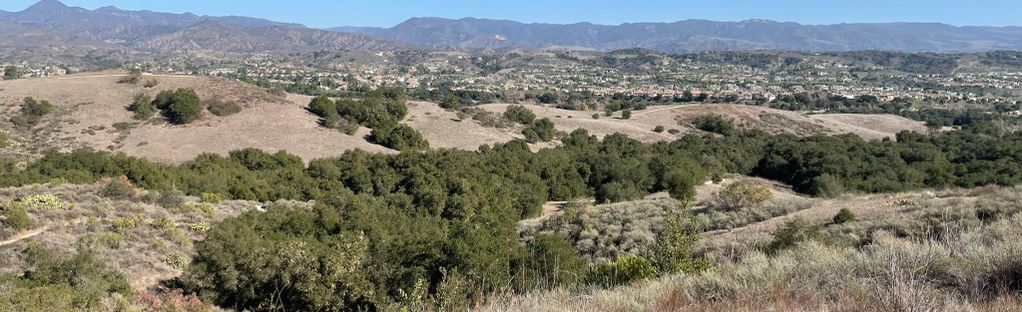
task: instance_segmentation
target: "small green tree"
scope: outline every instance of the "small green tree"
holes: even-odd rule
[[[624,110],[623,112],[622,110],[621,119],[622,119],[626,120],[631,118],[632,113],[631,110]]]
[[[554,123],[548,118],[544,118],[542,119],[536,120],[528,127],[522,131],[522,133],[527,141],[531,143],[542,142],[547,142],[552,140],[555,132]]]
[[[23,75],[21,71],[18,67],[14,66],[6,66],[4,70],[4,77],[3,75],[4,80],[9,80],[20,79]]]
[[[535,120],[536,116],[532,111],[525,107],[521,105],[512,105],[507,107],[506,111],[502,114],[504,118],[517,123],[525,125],[531,124]]]
[[[153,104],[151,98],[147,95],[143,93],[139,93],[134,96],[133,101],[127,108],[130,111],[134,113],[133,118],[139,120],[146,120],[152,117],[156,113],[156,108]]]
[[[654,127],[653,131],[657,133],[661,133],[665,131],[665,127],[661,125],[658,125]]]
[[[650,259],[660,274],[684,272],[688,273],[699,272],[709,268],[710,262],[694,254],[694,250],[700,238],[701,230],[698,225],[687,217],[687,213],[678,211],[673,213],[665,219],[664,223],[656,237],[656,241],[647,252]]]
[[[171,123],[178,124],[187,124],[202,117],[203,106],[199,97],[194,90],[183,88],[172,91],[168,90],[159,93],[153,102],[156,107],[162,110],[164,115]]]

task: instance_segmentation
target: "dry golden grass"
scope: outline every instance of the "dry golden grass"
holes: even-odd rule
[[[219,204],[200,204],[196,198],[188,198],[189,208],[169,208],[141,201],[142,193],[134,198],[122,199],[110,199],[100,195],[101,185],[39,185],[0,189],[0,206],[32,195],[53,194],[67,204],[66,209],[32,210],[28,213],[34,221],[33,230],[25,231],[34,235],[15,235],[19,237],[0,237],[0,240],[12,240],[8,244],[0,245],[0,270],[7,272],[20,272],[27,269],[19,254],[30,242],[38,242],[50,249],[71,252],[82,243],[97,248],[101,256],[110,266],[124,273],[133,287],[140,290],[156,285],[160,281],[180,275],[182,267],[174,261],[183,260],[185,265],[193,255],[192,240],[201,238],[203,226],[260,206],[261,203],[241,201],[226,201]],[[198,205],[207,205],[213,209],[205,211]]]
[[[755,250],[756,239],[747,239],[739,243],[744,249],[739,255],[712,255],[716,266],[707,272],[690,275],[670,275],[611,289],[561,289],[517,295],[498,296],[480,310],[491,311],[1022,311],[1018,278],[1022,273],[1022,209],[1017,203],[1022,201],[1022,188],[979,188],[897,194],[846,197],[842,201],[857,202],[865,200],[893,209],[878,209],[859,221],[827,226],[823,230],[833,242],[806,241],[772,255]],[[861,247],[840,242],[849,240],[869,242]],[[836,203],[829,200],[817,203],[821,205]],[[813,223],[821,224],[827,221],[813,219]]]
[[[367,142],[363,137],[369,131],[363,128],[355,137],[320,127],[315,116],[303,110],[310,98],[296,95],[275,96],[258,87],[231,80],[209,77],[173,75],[145,76],[160,81],[155,88],[117,82],[128,74],[118,71],[107,71],[52,78],[0,81],[0,120],[0,130],[11,131],[18,145],[12,153],[35,154],[48,148],[67,150],[84,147],[124,153],[162,162],[174,163],[192,159],[198,154],[206,152],[225,154],[232,150],[253,147],[269,151],[286,150],[307,159],[336,156],[350,149],[361,149],[374,152],[393,152],[388,149]],[[125,109],[134,95],[143,92],[153,97],[158,91],[178,88],[192,88],[204,99],[215,99],[238,103],[245,109],[241,112],[230,116],[218,117],[208,113],[200,120],[188,125],[171,125],[158,120],[142,123],[132,119],[132,114]],[[17,129],[5,120],[16,114],[24,96],[52,102],[55,106],[54,114],[32,129]]]

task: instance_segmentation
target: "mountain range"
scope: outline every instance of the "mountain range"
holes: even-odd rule
[[[189,50],[199,50],[225,52],[289,52],[346,49],[365,49],[370,50],[407,48],[407,45],[375,39],[362,34],[342,33],[308,28],[300,24],[282,23],[256,18],[236,16],[219,17],[145,11],[131,11],[109,6],[91,10],[78,7],[69,7],[57,0],[43,0],[19,12],[0,12],[0,46],[30,47],[35,46],[55,47],[80,46],[162,52]]]
[[[309,28],[301,24],[277,22],[259,18],[236,16],[224,17],[142,11],[123,10],[110,6],[93,10],[67,6],[57,0],[43,0],[19,12],[0,12],[0,47],[87,47],[166,52],[195,50],[244,53],[259,52],[296,52],[330,50],[392,50],[425,48],[470,50],[479,49],[564,49],[606,51],[639,48],[671,53],[710,51],[780,50],[809,52],[875,50],[910,52],[972,52],[996,50],[1022,50],[1022,27],[961,27],[935,23],[867,23],[824,25],[810,25],[762,20],[727,22],[688,20],[670,23],[632,23],[617,25],[600,25],[588,23],[564,24],[530,24],[504,20],[475,19],[413,18],[391,28],[357,27],[340,27],[323,30]]]
[[[566,24],[526,24],[513,21],[480,19],[413,18],[392,28],[340,27],[331,30],[366,34],[381,39],[428,45],[467,48],[490,48],[499,47],[583,49],[606,51],[633,48],[641,48],[671,53],[706,51],[765,50],[780,50],[814,52],[831,51],[880,50],[911,52],[970,52],[996,50],[1022,50],[1022,27],[960,27],[935,23],[868,23],[825,25],[806,25],[760,20],[750,20],[738,22],[720,22],[701,20],[689,20],[670,23],[634,23],[611,26],[586,23]]]

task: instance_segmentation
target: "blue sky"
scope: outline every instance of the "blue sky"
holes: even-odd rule
[[[722,21],[737,21],[754,18],[797,22],[805,24],[829,24],[847,22],[940,22],[955,25],[1005,26],[1022,24],[1022,0],[984,0],[962,1],[936,0],[717,0],[628,0],[624,1],[590,0],[315,0],[82,0],[63,0],[65,4],[92,9],[108,5],[134,10],[145,9],[177,13],[190,12],[202,15],[240,15],[266,18],[279,21],[301,23],[311,27],[354,26],[373,26],[390,27],[412,17],[432,16],[453,18],[472,17],[516,20],[526,22],[568,23],[589,22],[600,24],[618,24],[628,22],[667,22],[688,19],[702,19]],[[0,10],[20,11],[37,0],[0,0]]]

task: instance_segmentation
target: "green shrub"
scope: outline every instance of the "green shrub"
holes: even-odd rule
[[[614,181],[602,185],[595,193],[595,199],[597,203],[610,203],[626,201],[639,199],[646,194],[632,183]]]
[[[561,235],[555,234],[539,234],[527,245],[528,253],[528,259],[527,263],[530,267],[529,272],[530,276],[526,282],[532,284],[523,288],[527,289],[534,289],[539,287],[552,288],[561,285],[574,285],[584,278],[588,265],[578,254],[573,245]]]
[[[832,220],[834,224],[843,224],[847,222],[855,221],[856,217],[855,214],[846,208],[842,208],[833,218]]]
[[[93,311],[108,310],[104,301],[117,297],[132,296],[132,289],[122,273],[107,267],[92,249],[79,249],[76,253],[68,255],[55,253],[45,249],[36,243],[30,243],[22,255],[32,269],[19,276],[4,275],[0,277],[0,284],[4,285],[4,291],[0,292],[0,307],[19,307],[15,311]]]
[[[140,225],[142,221],[140,217],[119,217],[113,220],[111,229],[115,232],[122,234],[136,228]]]
[[[170,189],[169,190],[157,191],[159,192],[149,191],[143,199],[145,202],[158,205],[166,209],[180,209],[184,207],[186,202],[186,195],[178,189]]]
[[[53,105],[49,102],[44,100],[39,102],[31,97],[25,97],[21,109],[22,114],[26,116],[35,117],[41,117],[51,113],[53,110]]]
[[[216,204],[220,204],[222,201],[222,197],[221,195],[217,193],[208,192],[204,192],[202,193],[201,194],[201,202],[206,203]]]
[[[13,144],[9,133],[4,131],[0,131],[0,148],[5,148],[9,147]]]
[[[653,131],[657,133],[661,133],[665,131],[665,127],[661,125],[658,125],[654,127]]]
[[[632,114],[632,111],[630,110],[624,110],[623,112],[622,110],[621,119],[622,119],[626,120],[631,118]]]
[[[154,106],[162,111],[167,120],[175,124],[187,124],[202,117],[203,106],[199,97],[194,90],[183,88],[182,89],[161,91],[155,98],[153,102]]]
[[[98,235],[97,241],[101,246],[112,249],[118,249],[122,247],[125,239],[123,235],[117,232],[110,231],[106,231]]]
[[[161,256],[161,261],[162,261],[173,268],[178,269],[182,269],[186,267],[189,263],[189,259],[183,255],[175,253],[172,254]]]
[[[592,113],[592,119],[597,120],[601,117],[600,116],[598,113],[594,113],[593,115]]]
[[[374,143],[378,144],[400,151],[416,151],[429,149],[429,143],[424,139],[420,133],[407,125],[398,124],[396,125],[386,125],[379,127],[373,129],[370,135],[369,140]]]
[[[711,205],[714,209],[724,211],[736,211],[760,204],[773,198],[773,194],[768,187],[751,181],[744,180],[735,182],[725,187],[721,190],[714,194]]]
[[[228,102],[216,100],[207,101],[207,109],[213,114],[217,116],[229,116],[238,113],[242,111],[242,107],[234,102]]]
[[[4,225],[17,231],[22,231],[27,230],[32,226],[32,222],[27,210],[23,205],[15,203],[9,203],[4,207],[3,214],[4,218],[3,223]]]
[[[656,236],[656,243],[646,252],[659,273],[663,274],[684,272],[691,273],[703,271],[709,268],[711,262],[695,255],[694,250],[700,238],[702,230],[697,223],[683,215],[681,211],[671,211],[672,215],[665,218],[664,222]]]
[[[195,223],[191,225],[190,226],[191,230],[198,233],[204,233],[208,232],[211,228],[210,224],[205,222],[198,222],[200,223]]]
[[[128,76],[125,77],[118,80],[118,83],[126,84],[130,84],[134,85],[139,83],[142,78],[142,70],[137,68],[133,68],[129,70]]]
[[[728,136],[735,133],[735,125],[729,120],[725,119],[719,115],[703,115],[692,120],[692,125],[697,129],[708,132],[716,133],[721,135]]]
[[[139,120],[146,120],[152,117],[155,113],[157,109],[153,103],[151,98],[147,95],[143,93],[139,93],[134,96],[132,103],[126,109],[134,113],[133,118]]]
[[[134,197],[137,193],[136,188],[125,178],[123,179],[112,179],[98,191],[101,196],[113,199],[129,199]]]
[[[517,123],[525,125],[531,124],[535,120],[536,116],[532,111],[525,107],[521,105],[509,105],[503,114],[504,118]]]
[[[606,262],[595,267],[589,274],[587,278],[589,284],[601,285],[604,287],[611,287],[624,284],[658,275],[656,269],[651,261],[643,257],[635,255],[624,255],[611,262]]]
[[[336,106],[334,102],[329,98],[325,96],[319,96],[312,99],[309,104],[307,108],[308,111],[322,118],[325,118],[331,116],[336,116],[339,118]]]
[[[48,193],[46,194],[33,195],[24,197],[19,201],[22,203],[30,210],[35,211],[55,210],[68,208],[67,204],[57,196]]]
[[[6,80],[11,80],[20,79],[23,75],[24,73],[18,67],[14,66],[6,66],[4,69],[3,79]]]
[[[819,225],[815,225],[804,219],[797,217],[786,222],[784,226],[778,229],[773,233],[773,237],[770,243],[766,246],[766,251],[770,253],[775,253],[793,247],[802,242],[809,241],[824,241],[824,236]]]
[[[522,131],[522,133],[527,141],[531,143],[542,142],[547,142],[552,140],[554,136],[554,124],[549,118],[542,118],[544,119],[535,120],[532,124]]]
[[[696,193],[696,187],[704,183],[706,178],[703,169],[692,161],[687,161],[675,165],[663,178],[663,183],[670,196],[675,199],[683,201],[694,200]]]

